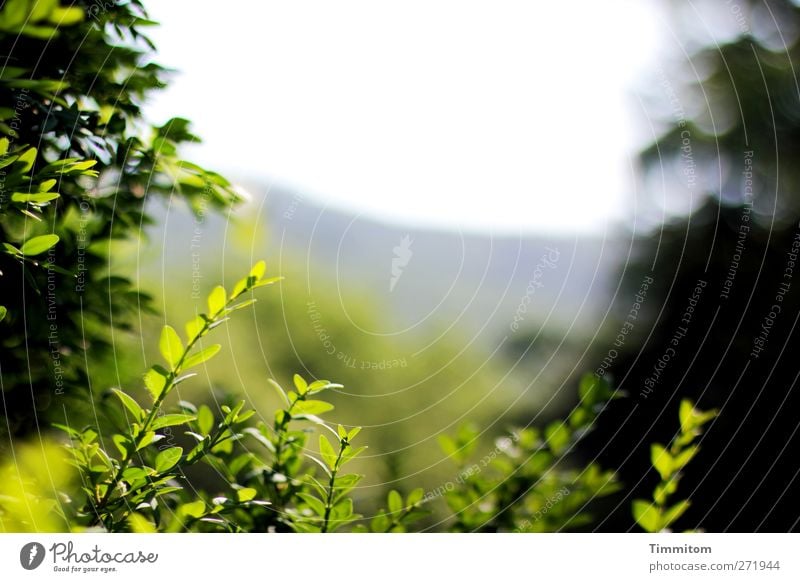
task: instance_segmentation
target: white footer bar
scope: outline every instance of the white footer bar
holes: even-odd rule
[[[355,534],[304,535],[276,534],[80,534],[72,535],[0,534],[0,580],[83,580],[136,581],[185,580],[237,582],[248,580],[321,580],[349,582],[395,580],[513,580],[661,581],[682,580],[800,580],[800,537],[796,534],[403,534],[381,535]]]

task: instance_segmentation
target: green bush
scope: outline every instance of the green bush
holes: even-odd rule
[[[212,207],[226,207],[238,199],[228,180],[178,157],[179,144],[196,141],[186,119],[174,118],[158,128],[143,123],[140,109],[147,96],[165,86],[167,71],[152,61],[152,44],[142,30],[153,25],[138,0],[99,4],[85,0],[63,5],[57,0],[7,0],[0,8],[0,54],[4,55],[0,77],[0,366],[6,417],[14,434],[27,434],[41,421],[62,418],[65,404],[74,409],[84,405],[82,388],[88,384],[86,357],[98,362],[110,355],[113,329],[129,329],[138,311],[149,308],[149,296],[138,292],[126,273],[120,273],[113,259],[112,244],[137,237],[151,220],[146,204],[153,198],[184,200],[198,213]]]
[[[142,379],[152,402],[144,407],[126,390],[114,389],[119,404],[110,413],[119,430],[101,436],[100,426],[76,427],[56,425],[70,437],[61,460],[55,444],[42,448],[48,470],[55,469],[57,491],[48,490],[40,463],[29,463],[25,452],[20,463],[0,470],[7,476],[0,500],[0,528],[6,531],[85,531],[88,527],[110,532],[257,531],[333,532],[344,528],[352,531],[403,532],[426,515],[425,505],[435,500],[438,494],[417,489],[404,496],[394,490],[389,493],[385,509],[365,520],[356,512],[352,493],[363,476],[345,472],[346,465],[367,447],[354,445],[362,429],[329,424],[320,417],[334,408],[319,396],[342,387],[325,380],[307,381],[296,374],[290,391],[271,381],[283,404],[271,423],[254,420],[256,413],[241,401],[233,406],[222,405],[218,415],[207,406],[180,400],[173,407],[165,404],[176,387],[196,375],[188,370],[204,365],[220,351],[220,344],[206,344],[206,337],[236,311],[252,305],[254,289],[275,283],[280,277],[265,278],[265,263],[259,262],[230,292],[218,285],[208,297],[208,310],[186,323],[183,337],[169,324],[163,328],[158,346],[164,363],[151,366]],[[614,492],[619,486],[614,475],[592,463],[582,468],[567,462],[572,446],[589,431],[599,408],[615,395],[604,379],[588,375],[580,384],[580,403],[564,421],[554,421],[542,430],[526,426],[500,441],[493,451],[476,460],[472,456],[480,434],[464,426],[454,438],[442,437],[442,447],[461,469],[455,485],[444,487],[444,496],[453,515],[448,527],[452,531],[557,531],[586,525],[593,520],[586,508],[591,501]],[[692,443],[702,425],[716,414],[698,412],[687,402],[681,404],[681,432],[669,449],[653,445],[653,462],[664,480],[656,489],[653,504],[638,500],[632,505],[637,519],[648,531],[661,531],[678,518],[686,502],[668,508],[665,501],[675,490],[679,472],[698,451]],[[221,475],[224,489],[215,490],[186,485],[186,475],[196,463],[205,463]],[[180,446],[175,430],[189,439],[190,446]],[[63,469],[66,463],[76,468],[78,480]]]
[[[589,434],[599,410],[616,395],[605,381],[590,375],[579,383],[579,403],[565,420],[513,430],[488,452],[477,446],[483,435],[466,425],[440,444],[456,465],[456,477],[430,490],[389,491],[383,508],[371,515],[359,515],[357,489],[363,476],[351,471],[351,461],[363,451],[361,428],[330,423],[322,419],[334,406],[327,400],[341,385],[294,376],[291,389],[268,380],[282,405],[267,421],[242,401],[200,406],[179,398],[180,387],[220,352],[221,344],[206,343],[215,328],[255,301],[254,290],[277,282],[279,277],[266,278],[262,261],[229,290],[219,285],[209,293],[207,312],[192,315],[181,334],[167,324],[157,340],[162,363],[150,367],[142,377],[143,399],[138,386],[111,389],[114,398],[90,413],[85,403],[95,401],[84,360],[106,355],[114,328],[130,329],[131,315],[149,307],[149,299],[116,270],[111,244],[136,237],[148,222],[147,201],[152,195],[185,200],[197,214],[238,201],[228,180],[178,157],[179,144],[196,141],[184,119],[176,118],[157,128],[141,121],[141,105],[146,96],[164,85],[165,70],[150,60],[152,44],[140,29],[153,25],[138,0],[100,5],[85,0],[63,7],[58,0],[7,0],[0,9],[0,44],[6,57],[0,78],[0,364],[5,417],[17,421],[10,431],[21,435],[45,422],[62,432],[36,445],[13,442],[14,455],[0,466],[0,531],[190,531],[401,532],[413,529],[463,531],[557,531],[585,527],[592,522],[592,503],[621,488],[615,474],[574,456],[574,444]],[[633,511],[645,529],[657,532],[670,526],[686,503],[669,506],[681,468],[696,454],[693,439],[710,416],[681,404],[681,434],[668,450],[655,444],[653,462],[663,477],[652,502],[636,501]],[[434,504],[446,504],[450,513],[445,523],[424,522]],[[56,422],[67,404],[58,398],[71,398],[69,422]],[[216,478],[196,479],[198,468],[206,467]]]

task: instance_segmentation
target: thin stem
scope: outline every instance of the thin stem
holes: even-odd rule
[[[321,533],[326,533],[329,527],[330,515],[332,508],[333,499],[335,492],[335,479],[340,466],[343,454],[346,449],[349,445],[346,441],[340,441],[340,446],[338,454],[330,475],[327,498],[326,497],[325,511],[323,519],[323,524],[321,528]]]

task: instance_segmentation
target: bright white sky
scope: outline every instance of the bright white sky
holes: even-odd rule
[[[623,216],[632,188],[628,155],[634,150],[632,83],[653,58],[662,27],[649,0],[624,0],[447,2],[432,0],[394,2],[358,1],[250,1],[174,0],[148,3],[152,17],[163,24],[153,35],[160,50],[160,62],[182,72],[149,109],[151,119],[160,123],[175,114],[189,117],[206,143],[190,152],[193,159],[229,174],[261,178],[299,188],[305,196],[379,218],[421,225],[499,232],[603,231],[614,220]]]

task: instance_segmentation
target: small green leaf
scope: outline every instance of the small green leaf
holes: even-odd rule
[[[683,515],[690,505],[689,500],[682,500],[665,511],[662,520],[662,527],[664,528],[668,527]]]
[[[197,501],[186,503],[181,505],[179,509],[179,513],[185,516],[191,517],[197,519],[204,515],[206,511],[206,506],[204,500],[195,500]]]
[[[341,465],[343,465],[351,460],[368,448],[369,447],[363,446],[356,448],[350,447],[346,448],[342,455]]]
[[[681,469],[687,465],[694,457],[697,453],[699,449],[697,446],[690,446],[673,457],[672,466],[673,471],[677,471]]]
[[[662,480],[667,480],[674,472],[672,456],[663,446],[657,443],[651,444],[651,460],[652,464],[660,474]]]
[[[140,450],[144,448],[156,440],[156,433],[153,431],[149,431],[143,435],[139,440],[139,444],[137,445],[136,450]]]
[[[266,265],[265,261],[261,260],[256,263],[252,268],[249,273],[249,277],[254,277],[256,281],[261,280],[264,275],[266,271]]]
[[[224,309],[227,301],[226,290],[221,286],[216,286],[211,292],[208,297],[208,303],[209,313],[212,318]]]
[[[186,414],[167,414],[157,417],[153,422],[151,428],[157,430],[164,427],[180,425],[195,420],[195,416]]]
[[[549,425],[545,430],[545,435],[547,444],[553,453],[557,454],[564,450],[569,443],[571,434],[566,425],[561,420],[556,420]]]
[[[198,315],[193,319],[185,324],[185,329],[187,337],[187,342],[191,342],[199,336],[203,329],[205,325],[205,319]]]
[[[128,523],[133,533],[155,533],[158,531],[152,522],[151,522],[145,517],[139,513],[134,512],[128,518]]]
[[[234,286],[231,293],[231,298],[236,298],[240,296],[243,292],[247,290],[248,286],[249,278],[245,278],[238,281]]]
[[[60,27],[74,25],[83,20],[84,16],[83,10],[79,7],[69,6],[71,7],[57,7],[49,15],[48,19],[51,23]]]
[[[327,402],[319,400],[310,400],[306,401],[297,401],[294,406],[292,412],[295,416],[300,415],[317,415],[322,414],[334,409],[333,405]]]
[[[57,244],[59,240],[59,236],[53,234],[34,237],[25,242],[22,246],[20,250],[23,255],[34,256],[42,253],[48,250]]]
[[[293,379],[294,386],[297,390],[298,394],[303,395],[308,391],[308,385],[306,381],[298,374],[294,374]]]
[[[309,507],[315,514],[321,517],[325,515],[325,504],[319,499],[313,495],[309,493],[303,493],[301,492],[296,495],[301,498]]]
[[[201,364],[212,358],[214,356],[221,350],[221,344],[214,344],[190,356],[185,359],[182,368],[187,369]]]
[[[412,491],[408,496],[406,503],[408,507],[414,506],[421,501],[424,497],[424,493],[425,493],[423,488],[417,488]]]
[[[391,519],[383,512],[379,512],[372,520],[370,523],[370,527],[373,532],[380,533],[386,532],[391,525]]]
[[[280,397],[283,403],[287,406],[291,405],[290,404],[289,400],[285,392],[281,386],[276,382],[272,379],[268,379],[267,382],[273,387]]]
[[[200,433],[204,436],[209,434],[214,425],[214,416],[210,408],[206,405],[201,405],[198,409],[197,418],[197,422]]]
[[[401,495],[395,490],[391,490],[388,495],[387,500],[388,507],[389,513],[400,513],[403,509],[403,501]]]
[[[338,456],[328,439],[322,434],[319,435],[319,443],[320,453],[325,463],[330,469],[334,469]]]
[[[172,447],[162,451],[156,456],[155,463],[155,468],[159,473],[163,473],[174,467],[179,461],[182,455],[183,451],[181,447]]]
[[[679,409],[679,415],[681,430],[683,433],[690,432],[694,427],[694,418],[695,412],[693,404],[690,400],[684,399],[680,402]]]
[[[42,205],[59,198],[60,194],[56,192],[42,192],[34,193],[14,192],[11,197],[12,202],[21,203],[25,203]]]
[[[57,183],[57,179],[49,179],[40,183],[38,187],[38,192],[49,192]]]
[[[18,157],[17,162],[22,162],[21,172],[26,173],[32,168],[37,156],[37,152],[36,148],[31,147],[23,153]]]
[[[250,487],[246,487],[241,489],[237,490],[237,497],[239,502],[242,503],[249,501],[255,498],[257,494],[257,490]]]
[[[321,392],[325,390],[332,389],[342,388],[343,386],[339,384],[332,383],[327,380],[318,380],[311,383],[308,387],[308,394],[312,395]]]
[[[170,366],[174,368],[183,354],[183,345],[176,331],[170,325],[165,325],[162,331],[160,339],[159,347],[162,355]]]
[[[130,442],[124,435],[118,434],[112,435],[112,440],[115,445],[119,451],[121,455],[122,460],[126,459],[128,455]]]
[[[0,306],[0,321],[1,321],[6,317],[7,313],[7,308],[4,306]]]
[[[112,391],[120,400],[125,407],[130,411],[136,421],[142,420],[144,416],[144,413],[140,405],[131,396],[119,389],[114,388]]]
[[[144,382],[147,389],[155,401],[159,399],[167,383],[167,378],[162,368],[158,367],[153,367],[144,375]]]
[[[97,164],[97,160],[84,160],[70,163],[69,168],[70,171],[82,171],[87,170],[93,167]]]
[[[658,508],[649,502],[644,500],[634,500],[632,504],[633,516],[637,523],[646,531],[652,533],[662,530],[661,520],[661,516]]]

